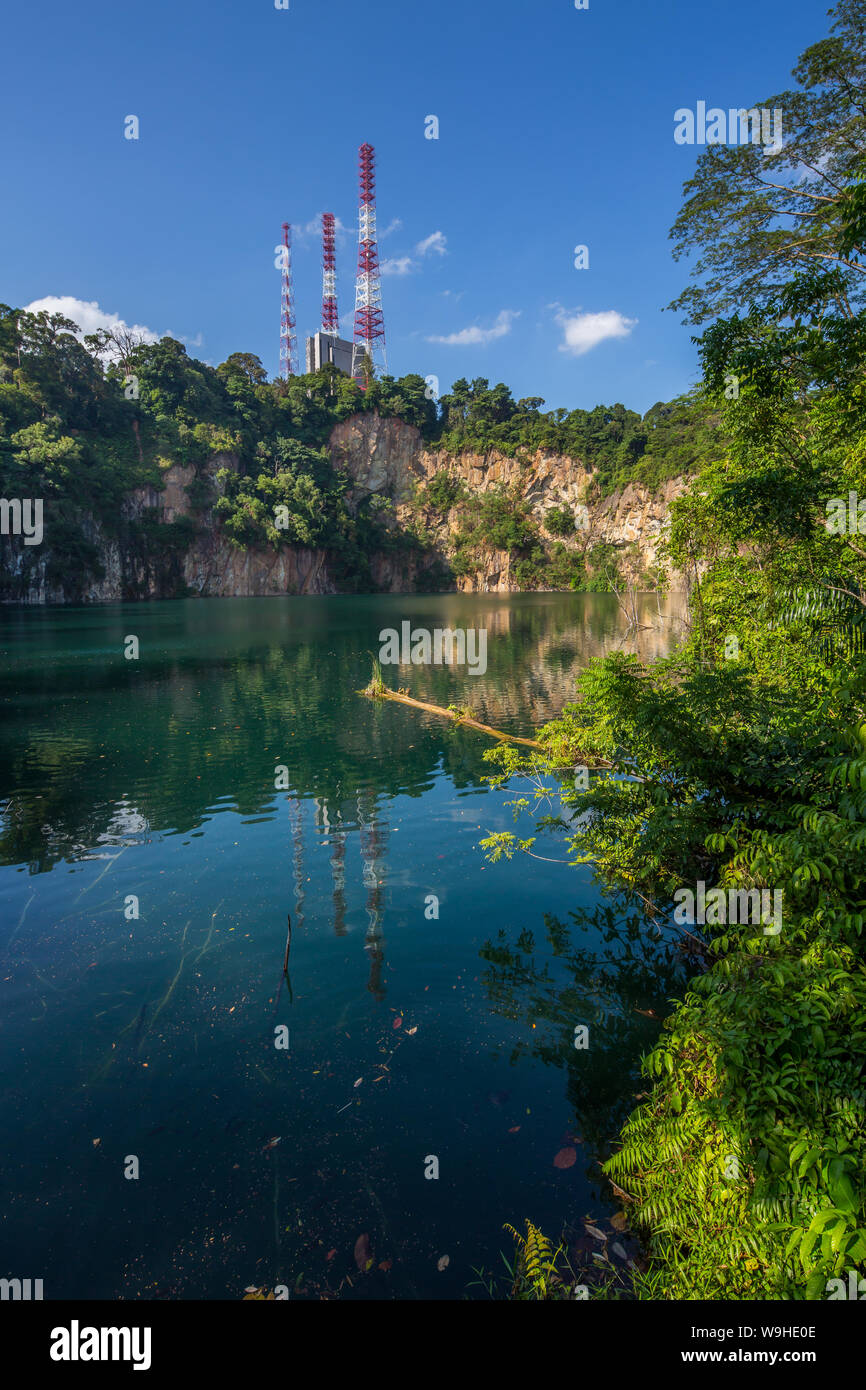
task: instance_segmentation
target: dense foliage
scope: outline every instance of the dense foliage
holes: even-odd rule
[[[836,269],[848,300],[855,305],[863,298],[863,271],[855,251],[862,240],[851,240],[843,231],[853,209],[862,221],[866,202],[852,181],[863,172],[864,90],[866,86],[866,0],[838,0],[829,35],[805,50],[794,69],[796,87],[753,103],[757,108],[781,113],[783,138],[777,148],[750,143],[707,146],[701,153],[694,176],[685,184],[685,201],[670,234],[676,244],[674,256],[695,255],[693,282],[669,307],[684,310],[690,322],[700,323],[749,303],[763,304],[795,275],[811,269]]]
[[[633,481],[655,489],[666,479],[694,472],[702,462],[721,453],[717,415],[697,391],[667,404],[657,402],[643,417],[620,404],[568,411],[562,408],[542,413],[543,399],[534,397],[514,401],[508,387],[501,383],[491,388],[487,379],[479,378],[470,383],[461,378],[441,400],[441,441],[452,454],[467,449],[482,451],[493,448],[509,455],[527,455],[539,449],[578,459],[592,472],[597,495],[604,495]]]
[[[648,667],[621,652],[592,664],[580,681],[577,702],[542,733],[554,766],[608,760],[613,770],[592,777],[587,790],[561,788],[562,804],[585,814],[539,822],[567,837],[574,863],[592,863],[703,964],[643,1064],[652,1092],[624,1127],[620,1147],[605,1165],[653,1259],[637,1279],[639,1296],[672,1298],[823,1298],[846,1295],[829,1281],[866,1269],[866,509],[866,314],[850,293],[866,254],[862,171],[866,119],[848,114],[842,143],[833,105],[814,96],[801,101],[816,123],[809,136],[814,163],[831,168],[838,192],[819,229],[825,269],[793,259],[774,293],[760,295],[743,314],[715,321],[700,341],[706,392],[721,410],[729,447],[673,505],[669,559],[691,576],[690,631],[675,654]],[[703,884],[730,892],[764,890],[782,895],[781,931],[715,914],[688,926],[675,913],[676,894]],[[842,2],[835,13],[845,37],[809,50],[796,71],[805,82],[816,77],[834,93],[865,60],[864,5]],[[687,204],[692,246],[716,238],[721,218],[728,241],[746,257],[734,169],[706,205]],[[534,844],[501,832],[485,842],[493,858]],[[495,754],[505,775],[521,770],[520,759],[512,751]]]
[[[215,369],[195,359],[172,337],[146,343],[129,331],[101,331],[83,338],[69,318],[0,307],[0,490],[5,497],[40,497],[51,511],[48,577],[77,584],[85,574],[100,575],[100,553],[92,523],[157,572],[181,554],[196,534],[194,519],[161,525],[156,508],[130,507],[130,494],[141,488],[160,489],[166,469],[176,462],[196,470],[186,489],[201,522],[212,506],[235,545],[316,546],[327,548],[345,587],[373,588],[369,561],[375,551],[428,552],[419,573],[445,587],[493,547],[509,552],[517,582],[527,587],[569,588],[599,585],[600,566],[585,563],[584,548],[564,544],[574,534],[574,518],[561,508],[551,512],[548,543],[516,496],[473,497],[444,468],[418,500],[442,517],[456,504],[462,507],[456,565],[449,571],[433,566],[424,527],[399,526],[388,498],[360,500],[348,497],[351,481],[325,448],[336,424],[362,412],[396,417],[418,428],[424,441],[450,452],[493,448],[526,456],[540,446],[579,458],[591,473],[596,497],[633,479],[653,487],[718,453],[716,415],[699,395],[652,408],[643,419],[622,406],[542,414],[540,398],[514,402],[507,386],[459,380],[438,405],[422,376],[368,378],[365,389],[330,366],[309,375],[269,381],[257,356],[235,352]],[[21,584],[38,555],[25,547],[15,582]]]

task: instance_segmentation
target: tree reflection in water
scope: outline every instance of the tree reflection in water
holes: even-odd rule
[[[527,1055],[567,1072],[566,1093],[589,1154],[601,1162],[635,1102],[623,1079],[640,1080],[640,1056],[655,1043],[671,998],[680,995],[691,968],[673,927],[660,924],[629,908],[625,897],[608,898],[593,908],[569,912],[569,922],[544,914],[544,943],[537,943],[533,931],[524,928],[511,944],[503,929],[479,951],[487,966],[482,978],[494,1013],[526,1024],[525,1036],[514,1045],[512,1063]],[[590,1029],[587,1049],[575,1047],[575,1028],[581,1024]],[[582,934],[592,945],[575,944]]]

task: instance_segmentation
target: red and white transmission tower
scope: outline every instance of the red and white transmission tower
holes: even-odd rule
[[[280,258],[281,274],[281,315],[280,338],[280,375],[286,379],[291,375],[298,375],[298,365],[295,330],[294,301],[291,260],[291,231],[290,224],[282,223],[282,253]]]
[[[339,327],[336,288],[335,227],[334,214],[324,212],[322,216],[323,273],[322,333],[338,337]]]
[[[359,148],[360,199],[359,214],[359,251],[356,287],[352,376],[359,381],[363,380],[363,361],[366,354],[372,362],[387,371],[376,224],[374,149],[368,142]]]

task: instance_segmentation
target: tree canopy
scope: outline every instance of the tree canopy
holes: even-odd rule
[[[836,270],[835,295],[842,311],[852,314],[866,292],[866,99],[866,0],[838,0],[829,36],[805,49],[793,71],[797,86],[753,103],[759,108],[782,111],[783,139],[779,147],[751,143],[707,146],[700,154],[694,175],[684,184],[684,203],[670,233],[675,243],[674,258],[695,254],[692,283],[667,307],[684,311],[687,321],[699,324],[744,305],[767,303],[795,273]]]

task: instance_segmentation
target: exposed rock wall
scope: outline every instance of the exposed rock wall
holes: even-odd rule
[[[171,597],[185,593],[229,597],[340,592],[339,566],[326,549],[270,548],[238,549],[230,543],[212,510],[195,511],[188,490],[198,476],[193,466],[176,463],[163,473],[163,488],[140,488],[126,498],[118,536],[108,536],[94,518],[84,518],[85,539],[97,550],[103,574],[99,578],[68,576],[52,557],[48,508],[43,546],[28,548],[18,536],[0,536],[0,573],[5,600],[30,603],[99,602]],[[392,498],[395,526],[418,520],[417,493],[443,468],[477,494],[505,484],[528,502],[543,535],[549,508],[588,505],[589,529],[565,540],[567,547],[580,550],[604,541],[628,549],[628,562],[636,572],[655,566],[671,500],[686,486],[683,479],[672,480],[655,494],[634,485],[595,504],[587,501],[591,475],[578,460],[539,451],[530,458],[517,459],[492,451],[484,455],[468,452],[455,457],[425,446],[417,429],[399,420],[361,414],[336,426],[330,440],[332,460],[352,477],[348,503],[353,508],[372,493]],[[389,551],[371,557],[371,581],[381,591],[404,592],[427,586],[423,570],[431,564],[410,554]],[[154,556],[132,543],[129,525],[150,514],[166,524],[188,517],[195,533],[185,549]],[[508,552],[492,550],[483,557],[476,572],[459,578],[458,587],[467,591],[507,592],[515,588]],[[434,562],[446,564],[453,553],[458,517],[422,508],[421,515],[435,548]],[[216,474],[222,468],[237,469],[237,459],[229,454],[215,454],[201,474],[216,495],[219,490]]]
[[[588,501],[592,476],[579,460],[538,450],[532,457],[514,458],[492,450],[483,455],[467,451],[457,456],[424,447],[418,430],[400,421],[363,414],[337,425],[331,436],[332,457],[352,474],[355,500],[373,493],[386,493],[394,498],[397,521],[407,523],[412,517],[411,497],[443,469],[478,494],[502,485],[513,490],[530,505],[532,514],[546,539],[545,515],[552,507],[588,506],[589,529],[565,540],[567,548],[581,550],[604,542],[628,549],[623,568],[639,574],[659,563],[659,548],[667,523],[671,501],[687,487],[684,478],[667,481],[656,493],[631,484],[595,503]],[[458,580],[461,589],[508,592],[513,588],[508,552],[490,551],[476,573]],[[444,559],[453,553],[456,512],[443,521],[436,512],[428,511],[424,519]]]

